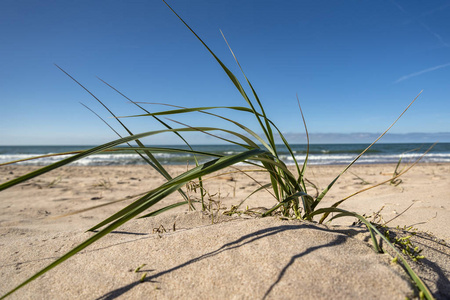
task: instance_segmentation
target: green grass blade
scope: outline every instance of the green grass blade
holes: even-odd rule
[[[266,136],[273,150],[272,153],[277,157],[278,157],[274,138],[270,124],[274,124],[267,118],[263,107],[255,90],[245,74],[238,60],[225,37],[222,32],[222,35],[242,73],[252,91],[253,95],[257,102],[261,110],[261,114],[258,113],[256,111],[253,106],[251,106],[257,118],[260,123],[261,128],[263,129]],[[285,176],[284,171],[280,171],[277,177],[271,172],[271,177],[272,185],[276,194],[282,199],[284,193],[290,194],[291,192],[285,184],[283,180],[279,180],[278,178],[291,179],[291,176]],[[288,142],[284,138],[281,132],[277,129],[285,145],[290,152],[297,168],[298,172],[300,172],[295,156],[292,151]],[[296,183],[292,183],[292,180],[291,183],[293,186],[292,190],[295,191],[299,189]],[[265,126],[263,126],[259,118],[260,114],[265,122]],[[278,185],[282,186],[282,190],[278,190]],[[302,202],[305,203],[305,201]]]
[[[415,162],[401,172],[397,174],[391,178],[366,188],[360,190],[338,201],[334,203],[331,207],[336,207],[343,203],[345,201],[352,197],[361,193],[379,186],[396,179],[398,178],[407,172],[415,166],[436,144],[435,142],[434,144],[429,147]],[[329,213],[325,213],[322,217],[319,222],[320,224],[324,222],[324,220],[328,217]]]
[[[149,159],[143,156],[140,152],[136,151],[137,154],[152,167],[166,179],[170,180],[172,177],[167,171],[151,153],[144,149],[144,153],[145,153]],[[77,83],[84,89],[102,105],[122,126],[130,135],[134,135],[117,117],[102,101],[95,96],[86,88],[82,85],[66,72],[60,68],[67,75]],[[99,116],[94,112],[98,117],[102,120],[121,138],[120,134],[115,131],[112,127]],[[187,195],[180,189],[179,192],[184,199],[188,200]],[[138,139],[134,141],[141,147],[144,147],[144,144]],[[173,128],[166,126],[169,130]],[[179,132],[174,131],[178,136]],[[128,143],[127,143],[130,148],[132,146]]]
[[[0,298],[1,299],[5,298],[11,294],[44,274],[60,264],[79,252],[98,240],[120,226],[128,221],[133,217],[129,216],[127,218],[123,218],[118,220],[92,236],[71,250],[58,259],[53,262],[29,278]],[[166,192],[172,192],[178,189],[176,186],[169,191],[168,189]]]
[[[157,171],[164,177],[169,180],[172,178],[168,172],[162,166],[159,162],[149,151],[145,149],[144,145],[138,139],[134,141],[140,146],[153,163],[143,156],[139,151],[135,151],[139,156]],[[92,112],[105,123],[113,131],[120,137],[122,136],[111,126],[102,118],[96,113],[92,110],[86,106],[84,107],[88,108]],[[76,81],[80,85],[87,91],[99,102],[115,117],[116,117],[102,102],[91,93],[83,86]],[[188,199],[187,195],[180,189],[179,192],[183,198]],[[127,130],[130,135],[132,135],[131,131],[120,121],[118,122]],[[129,146],[129,149],[133,147],[129,143],[125,143]],[[66,73],[69,76],[74,80],[71,76]]]
[[[182,153],[196,155],[212,157],[222,157],[223,155],[215,153],[201,151],[185,149],[176,148],[162,147],[154,147],[147,146],[143,147],[132,147],[123,149],[117,148],[113,150],[124,152],[125,153],[129,151],[141,151],[146,150],[152,153]]]
[[[221,109],[228,109],[237,111],[248,112],[253,113],[251,109],[245,107],[233,106],[210,106],[208,107],[183,107],[179,109],[155,112],[151,113],[149,112],[145,114],[134,115],[128,116],[119,116],[118,118],[144,117],[147,116],[165,116],[170,115],[183,114],[193,112],[197,112],[210,110]],[[174,106],[160,103],[145,103],[148,104],[156,104],[170,106]]]
[[[265,122],[265,126],[261,125],[260,125],[264,132],[275,153],[275,156],[277,156],[276,151],[277,147],[276,149],[275,141],[272,130],[264,109],[263,105],[262,105],[256,92],[251,83],[247,77],[237,58],[225,37],[222,31],[220,31],[230,51],[241,71],[244,77],[252,92],[255,99],[256,100],[261,111],[262,116]],[[252,107],[255,112],[257,111]]]
[[[120,218],[118,218],[94,235],[68,252],[58,259],[29,278],[0,298],[1,300],[47,272],[82,250],[112,231],[138,215],[159,201],[180,188],[182,185],[191,180],[209,174],[240,162],[252,157],[264,154],[266,152],[260,149],[253,149],[235,155],[223,157],[192,169],[169,181],[153,192],[150,198],[145,196],[143,197],[146,201],[140,206],[130,210]]]
[[[148,114],[152,114],[151,113],[136,102],[132,100],[120,91],[102,79],[98,77],[97,78],[101,81],[120,95]],[[156,116],[153,115],[152,117],[161,124],[168,129],[173,129],[172,127],[162,120]],[[179,133],[175,131],[174,133],[192,150],[191,146],[183,136]],[[195,161],[198,166],[198,162],[195,156],[194,157]]]
[[[274,155],[276,154],[271,146],[268,145],[262,138],[249,128],[240,123],[228,118],[224,117],[223,116],[206,111],[206,110],[217,109],[227,109],[245,112],[252,113],[253,115],[253,111],[251,109],[244,107],[214,106],[216,107],[201,107],[189,108],[178,106],[160,103],[146,103],[149,104],[153,104],[162,105],[181,108],[180,109],[146,114],[130,116],[125,117],[135,117],[161,115],[165,115],[185,113],[194,112],[198,112],[216,117],[225,120],[234,124],[242,129],[258,140],[264,147]]]
[[[359,158],[377,142],[392,128],[403,115],[410,107],[416,100],[420,95],[423,92],[421,91],[406,108],[399,116],[382,134],[371,144],[364,150],[348,165],[346,167],[322,192],[316,199],[313,205],[312,209],[316,209],[315,208],[320,202],[327,193],[339,178],[339,177],[347,171]]]
[[[95,230],[118,219],[139,208],[148,204],[149,199],[162,190],[169,188],[174,185],[184,184],[192,180],[222,169],[252,157],[268,153],[260,149],[253,149],[234,155],[221,157],[212,161],[196,167],[176,177],[157,188],[149,192],[142,197],[108,218],[88,230],[91,231]]]
[[[225,120],[234,124],[242,129],[258,140],[263,146],[275,155],[273,148],[268,145],[262,138],[253,131],[247,127],[240,123],[228,118],[209,112],[205,111],[205,108],[208,109],[224,108],[234,110],[253,113],[250,109],[243,107],[200,107],[196,108],[185,108],[186,110],[182,109],[178,110],[174,110],[178,112],[175,113],[182,113],[177,111],[183,111],[183,113],[188,112],[192,112],[196,111],[205,114],[213,116]],[[162,114],[166,114],[166,112],[162,112]]]
[[[237,209],[248,199],[253,195],[257,193],[262,190],[264,190],[268,191],[268,187],[269,189],[271,186],[270,182],[269,184],[262,185],[253,191],[242,200],[235,208],[236,209]],[[275,197],[273,194],[271,195]],[[271,194],[270,191],[269,193]]]
[[[54,65],[61,70],[65,74],[82,88],[88,93],[108,111],[118,122],[128,133],[130,136],[134,134],[128,129],[124,123],[120,121],[114,113],[98,98],[89,90],[68,73],[56,64]],[[160,173],[164,177],[167,179],[171,179],[170,175],[154,156],[148,152],[144,152],[149,158],[150,160],[146,159],[141,153],[136,153],[145,161]],[[99,119],[103,120],[120,138],[122,136],[116,131],[107,123],[101,118]],[[144,146],[139,139],[134,140],[138,145],[142,147]],[[187,200],[187,196],[181,192],[183,197]],[[99,116],[95,113],[99,117]]]
[[[431,300],[435,299],[434,298],[429,290],[425,284],[420,278],[414,271],[411,267],[406,260],[393,244],[372,224],[368,222],[366,225],[370,226],[387,244],[390,248],[396,252],[398,256],[401,260],[404,267],[411,278],[415,283],[419,290],[422,291],[426,299]]]
[[[281,201],[277,204],[262,215],[262,217],[268,216],[269,215],[274,211],[280,207],[280,206],[289,202],[290,201],[295,200],[299,197],[307,196],[311,197],[306,193],[301,191],[299,191],[287,197],[283,200]]]
[[[7,182],[0,185],[0,191],[8,188],[25,181],[33,178],[60,167],[71,163],[75,161],[94,154],[99,153],[103,151],[124,143],[136,140],[145,137],[162,133],[175,131],[180,132],[205,131],[223,131],[239,137],[250,144],[251,146],[243,144],[238,144],[241,146],[247,148],[258,147],[250,139],[242,135],[232,131],[218,128],[210,127],[200,127],[198,128],[184,128],[160,130],[147,132],[126,137],[110,142],[104,144],[82,152],[71,157],[52,164],[39,169],[17,178]]]
[[[298,96],[297,94],[297,101],[301,115],[305,131],[307,140],[307,149],[305,159],[303,163],[301,171],[299,171],[299,183],[301,183],[304,190],[306,191],[306,186],[303,179],[306,168],[309,155],[310,142],[309,138],[309,134],[305,119],[300,103]],[[294,154],[291,154],[295,161],[296,162]],[[297,167],[298,169],[298,164]]]
[[[382,253],[382,249],[380,248],[376,239],[373,232],[374,232],[387,243],[392,250],[396,253],[401,260],[404,267],[411,278],[415,283],[419,290],[423,292],[426,298],[430,300],[434,299],[431,293],[423,282],[410,266],[406,260],[393,244],[376,228],[376,226],[368,221],[363,217],[357,213],[351,212],[337,208],[329,208],[325,208],[319,209],[313,212],[312,215],[320,214],[327,212],[336,212],[340,213],[335,218],[339,217],[348,216],[352,216],[357,218],[365,224],[369,231],[376,251]]]
[[[37,159],[51,157],[69,155],[74,154],[78,154],[84,151],[85,150],[78,150],[74,151],[65,152],[48,154],[43,155],[35,156],[27,158],[16,160],[3,163],[0,164],[0,167],[21,162],[23,162]]]
[[[258,160],[266,165],[263,166],[267,167],[269,165],[273,167],[272,169],[275,170],[277,169],[275,167],[283,171],[283,175],[287,175],[289,177],[287,178],[285,177],[289,182],[293,184],[297,184],[295,177],[283,162],[278,160],[275,160],[275,157],[271,154],[264,157],[260,157]]]
[[[111,129],[114,133],[121,138],[123,137],[107,122],[99,115],[93,110],[84,104],[82,102],[81,104],[95,115]],[[164,173],[159,170],[157,166],[141,154],[142,153],[136,152],[139,156],[151,166],[155,169],[162,175],[164,176]],[[132,135],[131,131],[130,131],[120,122],[130,134],[131,135]],[[140,144],[140,140],[136,140],[136,143]],[[131,144],[127,143],[128,146],[132,148]],[[99,101],[101,100],[96,99]]]
[[[158,132],[153,131],[134,135],[123,138],[110,142],[104,144],[82,152],[66,159],[57,162],[34,171],[7,182],[0,185],[0,191],[4,190],[13,186],[20,183],[38,176],[55,169],[71,163],[75,161],[83,158],[103,151],[111,148],[118,145],[154,134]]]
[[[212,109],[227,109],[240,111],[255,114],[251,109],[244,107],[224,106],[206,107],[190,108],[168,104],[162,103],[157,103],[141,102],[148,104],[161,105],[179,108],[179,110],[171,110],[176,113],[187,112],[198,112],[214,116],[223,119],[236,125],[247,132],[254,137],[267,149],[276,157],[276,154],[272,147],[268,145],[265,141],[250,129],[242,124],[235,121],[213,113],[205,111],[205,108]],[[283,143],[289,152],[294,162],[299,173],[300,173],[299,166],[292,149],[282,133],[275,124],[271,120],[267,118],[267,120],[277,131]],[[171,114],[164,110],[163,112],[151,113],[139,115],[136,116],[148,116],[156,114],[161,115]],[[263,117],[262,114],[258,113],[258,116]],[[305,128],[307,132],[305,120],[304,122]],[[309,136],[307,131],[308,142],[309,140]],[[125,116],[128,117],[136,117],[134,116]],[[309,148],[309,141],[308,146]],[[183,110],[186,109],[186,111]]]
[[[252,102],[249,98],[238,79],[221,61],[207,45],[183,19],[174,11],[168,3],[162,0],[168,7],[178,18],[194,35],[203,45],[215,59],[219,64],[245,100],[248,103],[261,127],[269,141],[271,144],[273,141],[273,135],[270,135],[267,128],[264,126],[259,117],[259,114],[255,108]],[[275,151],[275,149],[272,150]]]
[[[350,216],[355,217],[361,220],[367,227],[371,235],[372,241],[376,252],[381,253],[382,253],[382,251],[376,239],[374,234],[371,229],[370,224],[365,218],[354,212],[352,212],[338,208],[332,207],[327,207],[329,208],[324,208],[318,209],[311,213],[311,217],[313,217],[316,215],[326,213],[331,213],[335,212],[340,214],[334,218],[338,218],[336,217]]]
[[[257,144],[256,144],[249,138],[241,134],[231,130],[221,129],[222,128],[204,127],[192,127],[184,123],[170,119],[168,120],[170,120],[181,125],[185,126],[193,131],[198,131],[213,137],[227,142],[233,144],[249,149],[252,148],[259,148]],[[220,131],[225,132],[240,138],[241,139],[247,143],[247,145],[237,142],[210,133],[207,131]]]

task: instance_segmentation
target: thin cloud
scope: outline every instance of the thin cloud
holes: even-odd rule
[[[396,2],[391,0],[391,1],[398,9],[404,13],[409,15],[409,13],[400,5]]]
[[[427,73],[440,69],[450,66],[450,63],[446,63],[446,64],[439,65],[434,67],[423,70],[406,75],[401,77],[394,82],[394,83],[398,83],[405,80]]]
[[[423,27],[431,34],[437,39],[438,39],[440,43],[444,46],[448,48],[450,48],[450,45],[446,42],[444,40],[441,36],[434,31],[432,30],[426,25],[422,22],[420,22],[420,25]]]
[[[436,13],[434,12],[438,12],[446,9],[449,7],[450,7],[450,4],[446,4],[444,5],[439,7],[435,9],[433,9],[429,11],[422,14],[421,17],[430,15]]]
[[[392,0],[390,1],[403,13],[407,15],[411,18],[417,22],[441,43],[444,47],[449,48],[450,48],[450,44],[447,43],[437,32],[433,30],[423,22],[419,20],[413,16],[408,12],[399,4]],[[430,15],[438,11],[441,11],[446,9],[449,5],[448,4],[443,6],[442,6],[435,9],[427,12],[421,15],[419,18],[424,17],[422,16]]]

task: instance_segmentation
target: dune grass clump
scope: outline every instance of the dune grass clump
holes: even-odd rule
[[[423,295],[428,299],[433,298],[426,286],[411,268],[406,260],[391,242],[387,236],[379,231],[376,226],[357,213],[337,208],[341,203],[356,193],[325,208],[317,208],[321,201],[336,182],[360,157],[388,131],[415,101],[417,96],[387,130],[349,164],[322,192],[312,195],[308,191],[308,182],[304,176],[308,160],[308,154],[302,163],[298,162],[288,142],[275,124],[269,119],[257,94],[241,67],[234,53],[230,50],[250,90],[250,97],[237,78],[190,27],[167,5],[173,12],[197,38],[214,58],[227,75],[245,101],[248,106],[222,107],[171,107],[171,109],[152,113],[139,103],[131,102],[142,110],[144,114],[128,117],[148,117],[163,125],[165,129],[134,134],[125,125],[106,105],[60,67],[60,69],[101,103],[128,133],[128,135],[85,151],[73,152],[72,156],[7,182],[0,185],[0,191],[93,154],[109,151],[125,151],[120,145],[128,145],[127,151],[138,153],[145,162],[160,173],[167,180],[164,184],[141,195],[135,201],[88,230],[95,233],[83,242],[20,284],[0,298],[3,299],[66,260],[130,220],[137,217],[143,218],[153,216],[182,205],[187,205],[195,210],[195,204],[183,188],[193,181],[197,182],[201,196],[198,201],[203,211],[208,209],[202,184],[203,177],[237,164],[247,164],[266,172],[270,179],[270,184],[258,186],[252,194],[264,190],[270,192],[276,200],[274,206],[259,215],[263,217],[275,215],[285,218],[313,221],[320,216],[319,223],[323,223],[332,214],[331,220],[345,216],[355,217],[367,226],[376,252],[383,253],[376,235],[397,253],[402,265]],[[226,155],[195,151],[182,134],[189,132],[201,132],[241,147],[242,151],[236,154]],[[211,158],[205,163],[199,163],[196,159],[196,166],[173,178],[153,154],[157,152],[176,153],[181,152]],[[231,123],[238,131],[209,126],[195,127],[178,123],[181,127],[173,128],[159,117],[192,113],[201,113]],[[172,147],[147,147],[141,142],[142,138],[164,133],[174,133],[187,145],[187,149]],[[259,125],[258,131],[262,131],[262,136],[241,123],[212,112],[218,108],[246,113],[255,119]],[[294,163],[294,173],[280,158],[274,136],[279,136],[289,152]],[[153,206],[166,197],[175,192],[180,194],[182,201],[171,204],[158,210],[150,211]],[[397,173],[384,183],[394,180],[410,169],[410,168]],[[307,136],[308,132],[304,116],[299,103],[299,109]],[[220,138],[218,133],[226,133],[234,139]],[[124,94],[102,80],[106,84],[130,101]],[[384,184],[380,183],[359,192]],[[239,206],[235,206],[235,213]]]

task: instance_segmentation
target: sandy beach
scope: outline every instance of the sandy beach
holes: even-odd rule
[[[228,216],[223,214],[244,199],[261,184],[268,183],[268,174],[260,172],[248,172],[253,179],[233,168],[205,179],[208,211],[191,211],[185,205],[153,218],[133,220],[10,296],[9,299],[302,299],[404,299],[418,296],[408,276],[397,264],[391,263],[391,255],[374,253],[366,228],[359,225],[352,226],[356,218],[341,218],[323,225],[296,220],[281,220],[277,217],[257,218],[250,214],[271,207],[277,202],[267,191],[261,191],[251,196],[238,210],[248,214]],[[0,193],[0,295],[4,294],[18,284],[90,236],[85,231],[131,202],[136,196],[163,183],[164,179],[148,166],[63,167]],[[369,216],[378,212],[389,227],[411,228],[419,233],[410,237],[413,244],[421,249],[425,258],[410,264],[437,299],[450,299],[450,240],[450,164],[430,164],[417,165],[402,177],[397,185],[387,183],[351,198],[342,204],[341,208]],[[320,207],[330,206],[337,201],[360,190],[389,179],[396,165],[378,165],[356,165],[340,178],[321,203]],[[305,176],[322,191],[344,166],[311,166]],[[30,166],[11,166],[0,167],[0,183],[10,180],[37,168]],[[175,193],[156,205],[152,210],[180,201],[182,196]],[[168,170],[174,176],[186,170],[185,166],[169,166]],[[63,217],[59,216],[111,202],[103,207]],[[200,198],[199,190],[188,189],[187,193],[194,200]],[[405,231],[397,230],[397,234],[410,235]],[[315,189],[310,187],[309,193],[315,195]]]

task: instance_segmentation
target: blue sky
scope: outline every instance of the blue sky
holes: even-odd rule
[[[232,71],[241,75],[219,31],[223,32],[260,97],[271,119],[295,142],[304,142],[303,129],[296,100],[298,93],[313,142],[368,142],[364,137],[384,131],[417,94],[423,91],[418,100],[392,130],[393,135],[385,141],[433,141],[450,142],[450,12],[450,1],[405,1],[395,0],[367,1],[356,0],[338,1],[236,1],[189,0],[169,2]],[[0,145],[77,144],[98,144],[117,138],[113,132],[79,102],[84,103],[112,123],[116,124],[92,97],[54,66],[58,64],[109,106],[118,115],[133,115],[141,112],[96,78],[102,78],[133,100],[187,106],[246,105],[243,100],[220,67],[206,50],[161,1],[53,1],[1,0],[0,5]],[[194,126],[218,126],[233,129],[230,125],[194,113],[188,117],[176,116],[176,119]],[[150,118],[125,119],[134,133],[160,129]],[[218,112],[250,126],[257,131],[257,125],[249,115],[232,113],[223,110]],[[149,144],[177,143],[173,135],[161,135],[148,140]],[[194,135],[192,143],[215,143],[214,138]],[[156,111],[162,107],[148,105],[149,110]]]

